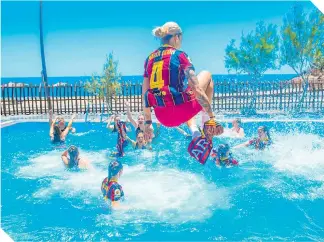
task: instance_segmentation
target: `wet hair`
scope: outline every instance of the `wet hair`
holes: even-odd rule
[[[265,126],[261,126],[257,129],[260,130],[264,131],[268,139],[271,140],[269,128]]]
[[[233,120],[239,125],[240,127],[242,122],[240,118],[237,118]]]
[[[78,161],[77,163],[77,159],[79,155],[79,151],[77,147],[73,145],[69,147],[68,152],[68,153],[70,157],[69,161],[69,165],[72,166],[77,165]]]
[[[56,142],[61,140],[60,134],[61,136],[61,131],[58,125],[54,125],[54,132],[53,133],[54,137],[54,141]]]
[[[227,156],[227,152],[231,149],[230,148],[228,144],[220,144],[217,149],[217,153],[218,157],[225,157]]]
[[[139,134],[143,134],[144,136],[144,131],[142,130],[138,130],[136,134],[136,138],[137,138]]]
[[[63,117],[62,117],[58,117],[58,123],[62,121],[66,122],[65,121]]]
[[[119,115],[115,115],[114,119],[114,123],[112,132],[118,132],[118,124],[120,123],[120,119],[118,122],[116,122],[116,118],[119,117],[120,118],[120,116]]]
[[[123,168],[123,167],[122,163],[116,160],[112,161],[111,161],[108,167],[108,181],[110,181],[112,177],[117,175]]]

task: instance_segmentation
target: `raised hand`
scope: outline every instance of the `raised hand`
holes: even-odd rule
[[[131,107],[130,106],[130,103],[126,100],[124,102],[127,108]]]
[[[206,121],[204,125],[204,133],[207,139],[212,140],[213,136],[217,136],[221,135],[224,131],[224,129],[221,125],[221,124],[217,122],[213,119],[209,119],[211,120]]]
[[[152,124],[145,124],[144,129],[144,138],[146,141],[151,140],[152,140],[154,133],[153,127]]]

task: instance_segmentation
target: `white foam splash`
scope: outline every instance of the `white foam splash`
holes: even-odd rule
[[[293,135],[277,135],[276,141],[271,149],[273,165],[277,170],[288,173],[294,175],[300,175],[309,180],[324,181],[324,139],[316,135],[310,134],[297,134]]]
[[[161,166],[156,170],[146,168],[145,163],[139,165],[129,166],[124,163],[124,172],[120,182],[125,192],[124,211],[120,212],[113,212],[113,218],[105,215],[99,215],[98,220],[98,224],[110,224],[114,219],[122,223],[130,223],[141,220],[155,222],[181,223],[187,221],[202,221],[211,216],[215,209],[228,209],[230,206],[229,191],[207,182],[202,176],[193,173],[171,169]],[[53,151],[30,159],[28,165],[20,168],[16,175],[30,179],[45,178],[44,185],[33,194],[34,199],[45,202],[56,194],[68,200],[73,200],[77,199],[79,203],[73,202],[73,205],[77,208],[85,208],[91,206],[96,207],[103,202],[102,196],[100,188],[102,180],[107,176],[107,168],[108,160],[104,151],[96,152],[87,152],[80,150],[81,155],[90,159],[96,156],[96,162],[94,162],[92,168],[86,171],[80,172],[70,172],[65,169],[60,158],[61,152]],[[153,152],[142,153],[143,157],[151,156]],[[99,166],[103,163],[107,165]],[[125,215],[125,209],[127,212],[127,216]]]
[[[128,171],[129,175],[125,175],[122,180],[124,189],[127,193],[127,199],[123,205],[125,209],[118,211],[114,211],[113,215],[100,215],[97,219],[99,225],[107,225],[116,224],[116,220],[120,224],[128,223],[151,222],[183,223],[189,221],[203,221],[212,215],[214,210],[219,209],[226,209],[230,208],[229,193],[226,189],[217,187],[213,184],[207,183],[202,177],[192,173],[186,172],[182,172],[172,169],[163,168],[158,171],[136,171],[136,176],[133,171]]]
[[[89,130],[91,131],[83,132],[78,132],[71,134],[74,136],[82,136],[95,132],[95,130]]]
[[[274,136],[274,143],[270,149],[259,153],[263,155],[262,160],[267,162],[272,165],[274,169],[274,175],[264,183],[264,187],[290,200],[304,200],[302,199],[312,200],[320,198],[324,198],[324,138],[313,134],[308,134],[296,133],[294,134],[278,134]],[[254,158],[259,160],[258,154]]]
[[[22,166],[18,169],[17,176],[32,179],[43,177],[56,176],[62,175],[65,169],[61,157],[62,152],[56,150],[45,154],[41,154],[40,156],[33,157],[28,160],[26,166]]]
[[[55,150],[35,157],[29,158],[27,166],[21,166],[17,172],[17,176],[31,179],[35,178],[54,177],[63,177],[70,173],[66,172],[66,169],[61,158],[62,151]],[[90,170],[94,169],[93,168],[93,164],[108,164],[108,160],[105,155],[104,151],[98,152],[86,152],[81,149],[79,149],[81,156],[85,158],[90,161]]]

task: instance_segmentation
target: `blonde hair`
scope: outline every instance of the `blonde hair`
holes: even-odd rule
[[[156,37],[162,39],[166,37],[166,36],[180,34],[182,33],[182,31],[180,27],[177,23],[173,22],[168,22],[163,25],[164,26],[157,27],[152,30],[152,34]]]

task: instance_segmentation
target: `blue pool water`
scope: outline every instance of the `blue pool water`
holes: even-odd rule
[[[65,170],[60,158],[64,147],[52,146],[49,141],[47,123],[21,123],[2,129],[1,145],[2,153],[1,183],[2,187],[1,227],[15,240],[44,240],[48,241],[91,240],[228,240],[321,240],[324,236],[324,122],[308,122],[249,122],[243,124],[247,137],[244,141],[254,136],[256,128],[260,125],[266,125],[271,128],[274,145],[268,150],[261,152],[249,149],[236,150],[232,153],[240,162],[240,167],[219,169],[210,160],[204,167],[187,155],[188,140],[172,129],[162,128],[161,137],[157,140],[153,151],[136,151],[126,148],[126,157],[122,158],[124,173],[120,181],[126,196],[125,204],[130,208],[124,211],[111,211],[102,199],[100,189],[101,181],[107,176],[107,164],[111,159],[109,155],[115,148],[116,134],[108,133],[103,124],[75,123],[77,133],[68,136],[66,143],[81,147],[81,155],[88,157],[92,162],[92,168],[83,172],[72,172]],[[227,142],[232,146],[243,141],[223,137],[215,140],[215,144]]]

